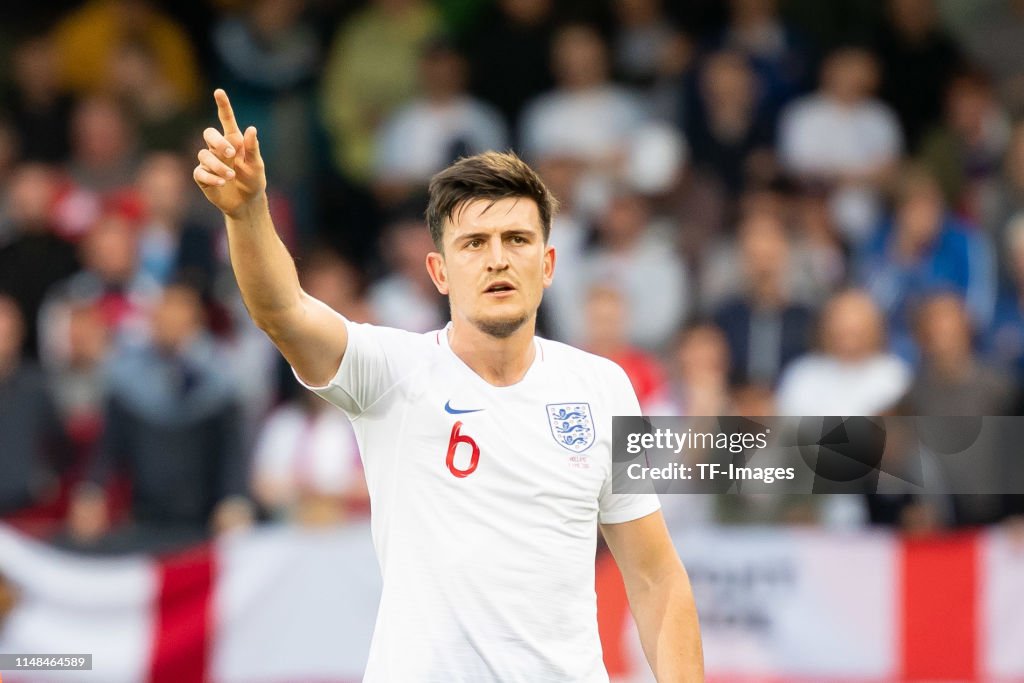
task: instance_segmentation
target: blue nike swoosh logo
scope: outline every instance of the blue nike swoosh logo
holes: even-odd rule
[[[485,409],[475,409],[463,410],[452,408],[450,405],[450,399],[444,406],[445,411],[451,414],[463,414],[479,412]]]

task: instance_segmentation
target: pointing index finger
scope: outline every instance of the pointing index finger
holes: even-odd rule
[[[217,104],[218,114],[225,136],[234,133],[241,133],[238,125],[230,102],[226,92],[219,88],[214,91],[214,96]]]

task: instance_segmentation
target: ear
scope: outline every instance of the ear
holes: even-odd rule
[[[427,254],[425,263],[427,271],[438,292],[443,295],[448,295],[449,289],[447,278],[447,272],[444,257],[441,253],[435,252],[431,252]]]
[[[542,272],[543,276],[543,286],[545,289],[549,287],[553,281],[556,259],[556,253],[553,246],[549,245],[545,247],[543,266]]]

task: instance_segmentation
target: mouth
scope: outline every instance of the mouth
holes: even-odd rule
[[[497,281],[490,284],[484,291],[485,294],[501,297],[502,296],[508,296],[514,293],[516,289],[512,283],[505,281]]]

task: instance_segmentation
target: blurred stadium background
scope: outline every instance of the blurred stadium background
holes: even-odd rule
[[[2,674],[7,681],[358,681],[373,621],[377,583],[358,453],[345,417],[299,389],[275,351],[245,316],[228,264],[222,225],[189,178],[204,127],[216,124],[211,89],[225,87],[241,123],[259,127],[276,225],[295,255],[306,289],[352,319],[423,331],[443,326],[447,313],[422,268],[431,245],[422,217],[427,179],[459,155],[511,147],[535,165],[563,202],[551,236],[558,253],[557,277],[541,308],[540,333],[610,357],[625,367],[649,415],[1020,415],[1024,394],[1024,3],[1019,0],[235,0],[55,0],[0,8],[0,652],[93,652],[93,673]],[[663,502],[702,610],[709,679],[726,681],[1024,680],[1024,503],[1021,496],[920,496],[898,491],[872,496],[679,496]],[[608,668],[616,681],[649,681],[613,563],[603,552],[597,557],[601,628]]]

